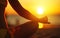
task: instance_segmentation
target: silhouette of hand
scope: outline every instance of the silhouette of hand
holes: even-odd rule
[[[48,23],[49,25],[48,18],[47,16],[44,17],[39,19],[39,22],[44,23]]]

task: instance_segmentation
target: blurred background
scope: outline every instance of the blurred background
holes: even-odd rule
[[[57,25],[55,26],[60,25],[60,0],[18,0],[21,4],[23,7],[24,8],[30,12],[31,13],[38,18],[44,18],[42,17],[47,16],[48,17],[48,21],[53,25]],[[11,24],[15,25],[19,19],[19,24],[23,24],[31,20],[28,20],[18,15],[15,10],[11,7],[9,3],[8,4],[6,8],[5,12],[7,16],[8,23]],[[41,10],[43,12],[42,16],[41,14],[37,14],[38,12],[39,11],[40,11]],[[40,10],[39,10],[39,9],[40,7]]]

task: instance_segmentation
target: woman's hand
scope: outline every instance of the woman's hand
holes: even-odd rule
[[[44,23],[48,23],[49,25],[48,18],[47,16],[44,17],[39,19],[39,22]]]

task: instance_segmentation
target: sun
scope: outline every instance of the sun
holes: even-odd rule
[[[42,7],[38,7],[37,10],[37,14],[41,14],[40,15],[44,13],[44,11]]]
[[[37,5],[36,10],[36,14],[35,14],[37,18],[41,18],[45,17],[45,8],[40,6],[38,7]]]

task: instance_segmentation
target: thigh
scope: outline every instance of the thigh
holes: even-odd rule
[[[14,35],[14,38],[29,38],[31,36],[37,31],[38,27],[38,23],[34,21],[33,21],[26,23],[20,26],[16,27],[17,30],[16,31]],[[19,29],[17,29],[17,28],[18,28]]]

